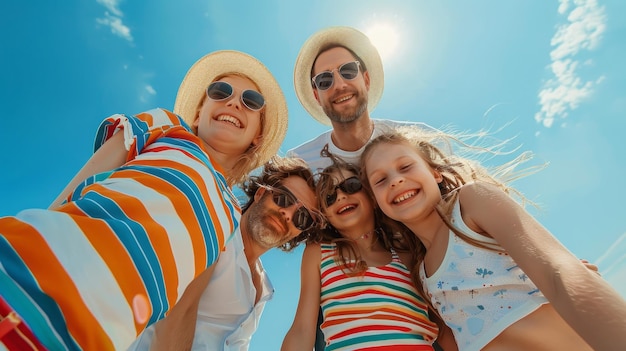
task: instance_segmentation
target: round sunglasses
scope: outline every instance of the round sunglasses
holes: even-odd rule
[[[333,85],[334,81],[334,71],[337,70],[343,79],[348,80],[355,79],[359,72],[360,62],[358,61],[351,61],[343,64],[336,69],[329,71],[325,71],[321,72],[312,78],[312,81],[318,90],[327,90]]]
[[[305,231],[309,230],[316,226],[319,221],[315,215],[285,187],[275,187],[267,185],[259,185],[272,193],[272,198],[274,203],[281,208],[288,208],[295,204],[300,204],[292,216],[292,221],[294,225],[298,230]]]
[[[234,89],[232,85],[223,81],[217,81],[210,84],[207,88],[207,96],[214,101],[221,101],[229,98],[234,94]],[[258,111],[264,107],[265,103],[264,97],[258,92],[254,90],[245,90],[240,94],[242,103],[249,109],[253,111]]]
[[[345,194],[354,194],[362,190],[362,184],[360,180],[357,176],[353,176],[346,179],[334,187],[332,193],[327,194],[325,199],[326,207],[329,207],[335,203],[337,199],[337,189],[341,189]]]

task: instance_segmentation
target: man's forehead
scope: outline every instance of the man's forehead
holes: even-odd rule
[[[316,203],[317,203],[315,195],[314,190],[310,188],[305,179],[301,177],[297,176],[289,176],[281,181],[281,185],[286,188],[299,200],[305,203],[308,207],[317,208]]]
[[[342,64],[348,62],[353,61],[356,59],[350,51],[343,47],[334,47],[323,52],[319,54],[317,58],[314,63],[314,71],[321,70],[333,69]]]

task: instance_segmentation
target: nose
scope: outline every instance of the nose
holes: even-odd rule
[[[335,69],[334,71],[333,69],[333,74],[334,82],[333,87],[336,88],[340,88],[346,86],[346,82],[339,72],[339,69]]]
[[[292,222],[292,218],[295,212],[299,209],[301,205],[299,204],[294,204],[290,206],[285,208],[280,208],[279,211],[283,216],[284,218],[288,223],[289,224],[293,224]]]
[[[404,178],[402,176],[396,175],[398,176],[393,177],[391,183],[390,183],[392,187],[398,186],[404,182]]]
[[[239,110],[243,109],[241,98],[241,97],[238,92],[233,92],[233,93],[226,101],[226,106],[234,107],[235,109]]]
[[[337,196],[336,202],[338,202],[342,199],[344,199],[346,198],[348,194],[344,192],[341,188],[336,188]]]

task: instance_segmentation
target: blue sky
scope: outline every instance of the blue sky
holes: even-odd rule
[[[496,129],[507,124],[500,137],[516,136],[515,143],[536,154],[537,161],[550,163],[544,171],[516,182],[517,187],[542,208],[530,211],[576,255],[598,264],[604,277],[626,297],[626,226],[623,222],[626,190],[618,180],[625,174],[626,80],[626,3],[621,0],[531,1],[522,0],[436,1],[277,1],[168,1],[71,0],[59,2],[3,1],[0,10],[7,15],[0,21],[2,126],[0,130],[0,215],[12,215],[25,208],[47,207],[90,156],[95,130],[101,120],[114,113],[137,113],[156,107],[172,108],[178,85],[193,62],[208,52],[224,49],[243,50],[261,59],[275,75],[288,98],[290,126],[280,154],[327,129],[310,118],[299,104],[293,89],[293,66],[300,47],[311,34],[330,25],[350,25],[377,38],[382,32],[386,33],[381,48],[385,70],[385,91],[372,117],[425,122],[436,127],[452,126],[460,130]],[[271,250],[263,260],[277,290],[274,299],[268,304],[250,350],[277,350],[292,320],[299,292],[299,265],[302,249],[289,254]]]

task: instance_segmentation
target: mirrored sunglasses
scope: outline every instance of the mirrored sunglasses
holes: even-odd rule
[[[332,192],[327,195],[325,201],[327,207],[329,207],[335,203],[337,199],[337,189],[341,189],[345,194],[354,194],[362,190],[362,184],[359,178],[355,176],[346,179],[342,182],[335,186]]]
[[[221,101],[229,98],[234,94],[234,89],[232,85],[223,81],[217,81],[210,84],[207,89],[207,96],[214,101]],[[265,99],[260,93],[254,90],[245,90],[240,94],[242,103],[249,109],[253,111],[257,111],[263,108],[265,104]]]
[[[336,69],[329,71],[325,71],[318,74],[311,80],[318,90],[327,90],[333,85],[334,81],[334,71],[337,70],[343,79],[347,80],[351,80],[357,77],[359,72],[360,62],[358,61],[351,61],[343,64]]]
[[[272,193],[273,202],[278,206],[282,208],[287,208],[296,204],[300,204],[292,216],[292,221],[294,225],[298,230],[305,231],[311,229],[317,225],[319,221],[317,216],[314,214],[286,188],[282,187],[278,188],[266,185],[259,185]]]

